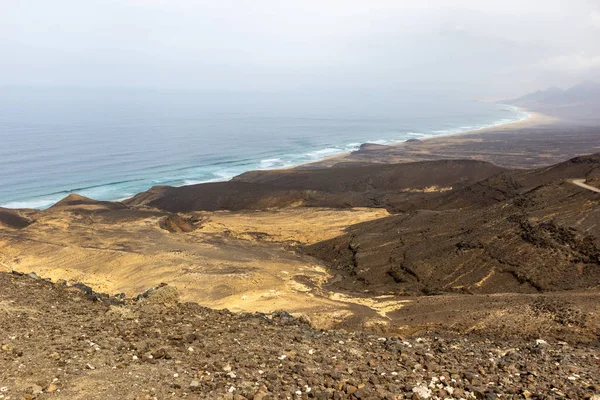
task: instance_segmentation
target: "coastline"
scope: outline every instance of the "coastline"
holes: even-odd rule
[[[167,182],[161,183],[149,178],[145,178],[154,182],[150,185],[164,185],[177,187],[216,182],[225,182],[240,174],[250,171],[261,170],[284,170],[298,168],[308,168],[312,165],[326,163],[330,160],[345,157],[360,149],[363,144],[371,142],[370,139],[364,140],[359,139],[351,143],[332,144],[310,150],[296,162],[292,159],[288,160],[289,154],[282,153],[263,160],[259,160],[253,165],[249,165],[246,169],[237,171],[226,171],[220,176],[205,180],[182,177],[180,182]],[[460,130],[470,127],[455,123],[454,127],[447,127],[437,128],[448,130],[426,131],[415,131],[403,130],[398,133],[390,133],[372,141],[389,147],[401,144],[405,140],[412,136],[427,140],[434,138],[452,136],[482,129],[488,129],[509,124],[523,123],[523,119],[514,120],[523,117],[523,110],[507,105],[501,105],[511,117],[511,121],[506,121],[507,117],[498,116],[493,122],[484,122],[477,125],[485,128],[474,128],[464,132]],[[15,209],[23,208],[46,209],[70,194],[75,193],[100,200],[119,202],[132,197],[139,192],[149,190],[150,186],[129,190],[125,193],[111,193],[115,196],[98,195],[98,188],[113,186],[111,182],[103,185],[95,185],[88,187],[80,187],[74,190],[60,190],[63,195],[57,197],[58,193],[51,193],[32,197],[25,199],[10,200],[0,205],[0,207]],[[527,113],[527,119],[531,119],[531,114]],[[397,139],[386,139],[391,136]]]
[[[442,159],[472,159],[492,162],[504,167],[517,168],[537,167],[561,161],[574,155],[591,152],[583,151],[579,148],[556,155],[541,159],[536,162],[522,162],[532,156],[526,152],[521,152],[508,161],[500,153],[512,146],[508,143],[500,149],[485,148],[487,143],[490,147],[497,147],[498,138],[492,138],[491,135],[521,132],[518,137],[513,137],[512,141],[523,141],[525,136],[541,126],[554,125],[561,120],[552,116],[519,108],[513,107],[513,111],[527,114],[525,119],[513,120],[491,126],[435,135],[426,135],[384,144],[371,144],[367,142],[351,150],[309,161],[283,167],[267,168],[251,168],[233,175],[207,181],[198,181],[176,185],[167,183],[163,185],[178,187],[217,182],[227,182],[240,174],[250,171],[285,170],[326,168],[347,163],[375,164],[380,163],[401,163]],[[45,210],[71,193],[75,193],[92,198],[97,197],[83,192],[66,192],[64,196],[50,202],[45,200],[43,205],[26,206],[19,204],[12,206],[4,205],[0,206],[11,209],[31,208]],[[132,194],[110,198],[96,198],[100,200],[121,202],[149,189],[149,188],[139,190]],[[464,146],[469,139],[478,146]],[[563,146],[562,141],[556,146]],[[450,151],[446,151],[451,147],[455,147]],[[594,148],[588,144],[587,148]]]
[[[600,152],[598,141],[600,133],[600,125],[591,126],[587,124],[581,124],[577,121],[561,119],[543,113],[527,111],[531,118],[497,126],[440,136],[423,138],[401,142],[386,146],[376,145],[364,145],[357,151],[351,153],[328,158],[322,161],[299,167],[299,169],[314,169],[332,167],[340,168],[351,165],[378,164],[395,164],[424,161],[465,159],[489,162],[501,167],[511,169],[536,169],[559,163],[578,156]]]
[[[527,118],[519,120],[510,121],[492,126],[479,128],[475,128],[464,131],[439,135],[431,135],[400,141],[385,145],[380,145],[369,143],[362,143],[361,149],[373,145],[392,148],[400,148],[409,144],[416,139],[417,142],[429,142],[442,139],[458,138],[475,134],[482,134],[510,130],[517,130],[533,128],[540,125],[547,124],[553,124],[560,121],[558,118],[545,114],[524,109],[519,106],[518,110],[527,114]],[[290,167],[285,169],[308,169],[324,167],[330,167],[336,164],[349,161],[349,159],[354,153],[362,151],[360,150],[330,156],[317,161]],[[378,162],[374,159],[373,162]]]

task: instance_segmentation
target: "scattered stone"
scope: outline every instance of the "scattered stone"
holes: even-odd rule
[[[378,399],[448,399],[561,398],[600,400],[600,378],[597,374],[599,355],[597,345],[571,341],[569,345],[542,345],[533,338],[521,339],[423,334],[420,338],[388,338],[363,332],[319,331],[285,313],[256,314],[211,310],[192,303],[179,303],[166,307],[159,303],[149,306],[130,300],[126,306],[114,306],[82,296],[80,291],[44,284],[25,276],[0,274],[0,303],[24,310],[45,310],[40,313],[16,312],[0,313],[0,325],[4,334],[1,340],[0,364],[4,365],[0,394],[11,399],[57,397],[68,398],[78,379],[91,377],[98,384],[96,392],[87,393],[85,399],[124,398],[146,400],[169,398],[194,398],[275,400],[279,398],[371,400]],[[44,394],[26,390],[33,380],[45,386]],[[130,308],[136,318],[124,318],[113,308]],[[79,302],[72,301],[78,294],[81,298]]]
[[[43,389],[41,386],[37,385],[31,385],[26,391],[26,393],[36,396],[37,396],[43,393]]]
[[[179,301],[179,293],[177,289],[173,286],[168,285],[163,283],[158,286],[154,288],[150,288],[141,294],[136,297],[137,301],[146,304],[155,304],[168,306],[172,306],[176,305]]]
[[[171,359],[171,357],[167,350],[165,348],[161,348],[151,353],[151,355],[153,359]]]
[[[46,388],[46,392],[50,393],[55,392],[58,388],[56,384],[52,383]]]

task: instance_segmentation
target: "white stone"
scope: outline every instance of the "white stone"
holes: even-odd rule
[[[427,387],[422,385],[418,385],[413,388],[413,392],[418,394],[422,399],[427,399],[431,397],[432,391],[428,388]]]

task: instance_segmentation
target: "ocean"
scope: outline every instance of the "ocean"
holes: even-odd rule
[[[446,135],[503,124],[528,118],[528,114],[512,106],[461,99],[446,94],[426,93],[373,94],[369,93],[256,93],[173,91],[114,88],[45,88],[3,87],[0,91],[0,206],[11,208],[46,208],[73,192],[99,200],[115,200],[127,198],[156,185],[185,185],[226,180],[248,170],[286,168],[357,149],[362,142],[388,144],[409,139]]]

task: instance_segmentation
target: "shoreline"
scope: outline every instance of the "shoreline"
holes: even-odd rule
[[[368,142],[362,143],[359,149],[352,151],[334,155],[313,162],[301,164],[282,169],[286,170],[291,169],[308,169],[316,167],[330,167],[338,162],[342,162],[366,145],[370,145],[383,146],[391,148],[398,148],[410,143],[409,140],[415,139],[420,142],[426,142],[438,139],[445,139],[481,133],[490,133],[501,130],[511,129],[513,130],[530,128],[547,123],[556,123],[561,119],[538,112],[531,111],[517,106],[518,111],[528,114],[528,118],[503,123],[492,126],[471,129],[459,132],[413,138],[382,145]]]
[[[363,145],[358,151],[333,157],[301,167],[301,169],[317,169],[336,166],[341,167],[352,165],[381,164],[397,164],[424,161],[449,160],[474,160],[488,162],[507,169],[536,169],[559,163],[575,157],[600,152],[598,141],[600,133],[600,124],[593,126],[579,123],[575,120],[566,120],[542,113],[527,111],[531,118],[482,129],[475,129],[463,132],[400,142],[386,146],[370,145]]]
[[[417,134],[423,136],[416,136],[413,138],[423,142],[437,139],[455,137],[499,129],[503,129],[509,126],[516,128],[522,128],[538,124],[542,121],[552,120],[552,117],[539,113],[530,111],[519,107],[504,105],[512,108],[511,112],[528,114],[527,118],[509,121],[479,128],[475,128],[457,132],[451,132],[434,135],[430,134]],[[344,161],[348,157],[360,150],[364,145],[373,144],[380,146],[393,147],[403,146],[409,139],[404,139],[400,141],[395,141],[385,144],[378,144],[370,142],[362,142],[357,149],[344,151],[318,159],[299,163],[277,168],[252,168],[241,173],[252,171],[268,171],[302,169],[308,169],[316,167],[328,167],[340,161]],[[10,202],[0,206],[9,209],[21,209],[28,208],[41,210],[45,210],[60,201],[62,197],[49,205],[49,201],[37,200],[38,204],[43,201],[44,205],[36,205],[31,207],[25,207],[19,204],[19,207],[10,207],[11,203],[23,203],[36,204],[36,198],[26,200]],[[163,184],[167,186],[181,187],[202,184],[220,182],[228,182],[239,173],[231,177],[211,179],[206,181],[199,181],[192,183],[184,183],[180,185],[175,185]],[[132,198],[138,193],[126,197],[121,196],[105,201],[120,202]],[[66,193],[65,197],[72,193],[80,194],[82,193],[74,191]],[[37,199],[45,197],[40,195]],[[149,188],[141,192],[151,189]]]
[[[464,131],[433,135],[422,134],[423,136],[399,141],[395,141],[388,144],[381,144],[370,142],[364,142],[360,144],[358,149],[340,153],[325,157],[319,160],[289,166],[284,168],[264,169],[273,171],[280,170],[303,169],[310,166],[328,162],[330,160],[342,159],[358,151],[365,145],[370,145],[394,147],[402,145],[413,139],[421,141],[426,141],[435,139],[452,137],[456,136],[465,135],[503,128],[509,126],[514,126],[518,128],[523,128],[533,126],[545,122],[555,122],[559,119],[539,112],[530,111],[521,107],[506,105],[506,106],[515,108],[515,111],[526,113],[528,117],[523,119],[515,120],[497,124],[490,126],[469,129]],[[405,134],[410,134],[414,132],[408,132]]]

